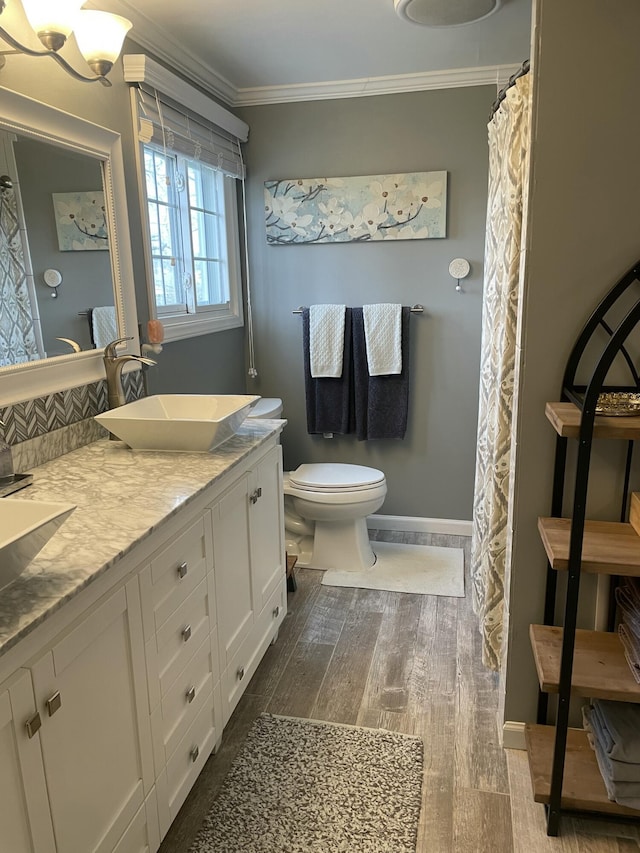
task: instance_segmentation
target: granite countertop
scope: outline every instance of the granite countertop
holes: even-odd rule
[[[34,484],[10,496],[18,499],[72,503],[77,507],[22,574],[0,592],[0,656],[94,580],[110,568],[161,525],[242,460],[253,450],[281,431],[287,421],[251,419],[244,422],[237,434],[210,453],[170,453],[131,450],[122,443],[104,439],[85,446],[33,469]]]

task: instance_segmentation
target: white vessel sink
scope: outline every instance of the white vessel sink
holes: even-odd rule
[[[97,415],[95,419],[113,434],[134,449],[147,450],[206,452],[215,448],[234,435],[252,407],[261,397],[252,395],[190,395],[170,394],[150,396]]]
[[[31,501],[12,498],[2,498],[0,502],[0,589],[12,582],[29,564],[76,507],[70,504]]]

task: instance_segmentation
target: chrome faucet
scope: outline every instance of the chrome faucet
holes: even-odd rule
[[[111,342],[105,347],[103,360],[105,367],[108,397],[108,408],[112,409],[125,404],[126,400],[122,384],[122,368],[127,361],[137,361],[150,366],[155,365],[157,361],[138,355],[129,354],[117,355],[116,346],[133,338],[129,337],[115,340]]]

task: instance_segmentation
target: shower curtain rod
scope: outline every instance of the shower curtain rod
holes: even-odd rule
[[[412,306],[410,310],[411,313],[424,313],[424,306],[419,304],[415,304],[417,305]],[[292,314],[302,314],[303,310],[304,310],[304,306],[300,306],[299,308],[292,311]]]
[[[496,99],[491,106],[489,121],[493,119],[495,112],[499,109],[500,105],[506,96],[506,92],[514,85],[518,79],[528,73],[530,69],[530,60],[526,59],[522,64],[521,68],[513,74],[503,88],[499,92]]]

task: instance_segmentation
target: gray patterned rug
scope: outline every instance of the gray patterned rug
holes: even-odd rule
[[[235,761],[189,853],[348,853],[415,853],[422,787],[423,745],[420,738],[387,731],[353,727],[263,714],[254,724],[242,749]]]

